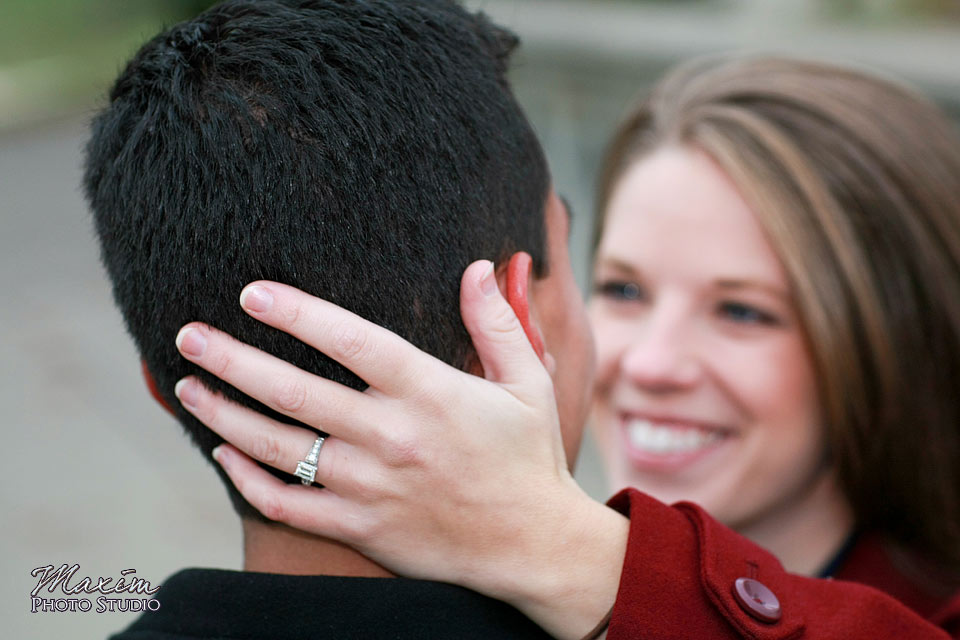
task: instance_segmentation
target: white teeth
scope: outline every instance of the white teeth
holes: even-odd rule
[[[698,428],[681,428],[653,423],[647,420],[639,419],[631,419],[626,426],[630,444],[634,447],[651,453],[664,455],[690,452],[707,446],[722,438],[721,434],[717,432],[706,432]]]

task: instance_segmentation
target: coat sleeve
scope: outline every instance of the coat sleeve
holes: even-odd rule
[[[843,638],[848,639],[937,639],[960,638],[960,630],[953,636],[886,594],[865,585],[842,581],[814,579],[787,573],[774,556],[707,515],[702,509],[688,502],[668,506],[630,488],[614,496],[608,504],[631,519],[631,528],[619,589],[608,632],[608,640],[684,638],[712,639],[743,638],[766,640]]]

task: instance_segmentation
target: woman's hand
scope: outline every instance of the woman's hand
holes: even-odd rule
[[[498,290],[490,261],[471,264],[462,279],[461,310],[487,379],[461,372],[424,353],[392,333],[334,305],[272,281],[252,283],[241,293],[241,305],[252,317],[292,335],[343,364],[371,385],[367,391],[359,392],[305,372],[203,324],[188,324],[178,334],[177,345],[185,357],[275,410],[330,434],[317,461],[316,481],[325,489],[285,484],[256,465],[250,458],[292,473],[317,438],[313,431],[275,421],[210,392],[191,376],[177,384],[177,394],[185,408],[227,441],[214,454],[244,497],[267,517],[320,536],[342,541],[399,574],[460,584],[513,604],[558,638],[580,638],[608,611],[615,597],[626,542],[627,524],[623,517],[586,496],[571,478],[563,451],[551,378],[532,349],[514,313]]]

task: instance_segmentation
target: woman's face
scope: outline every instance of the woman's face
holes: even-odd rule
[[[590,310],[599,353],[593,422],[614,488],[634,486],[667,503],[683,500],[696,502],[721,521],[742,531],[809,501],[807,495],[825,472],[823,436],[813,368],[783,267],[753,213],[730,180],[706,154],[689,148],[668,147],[649,155],[626,170],[611,195],[597,258],[595,288]]]

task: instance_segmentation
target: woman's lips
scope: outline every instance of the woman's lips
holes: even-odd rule
[[[732,431],[687,420],[656,418],[631,414],[621,415],[621,430],[628,459],[635,468],[642,471],[675,471],[693,463],[717,449],[721,444],[732,436]]]

